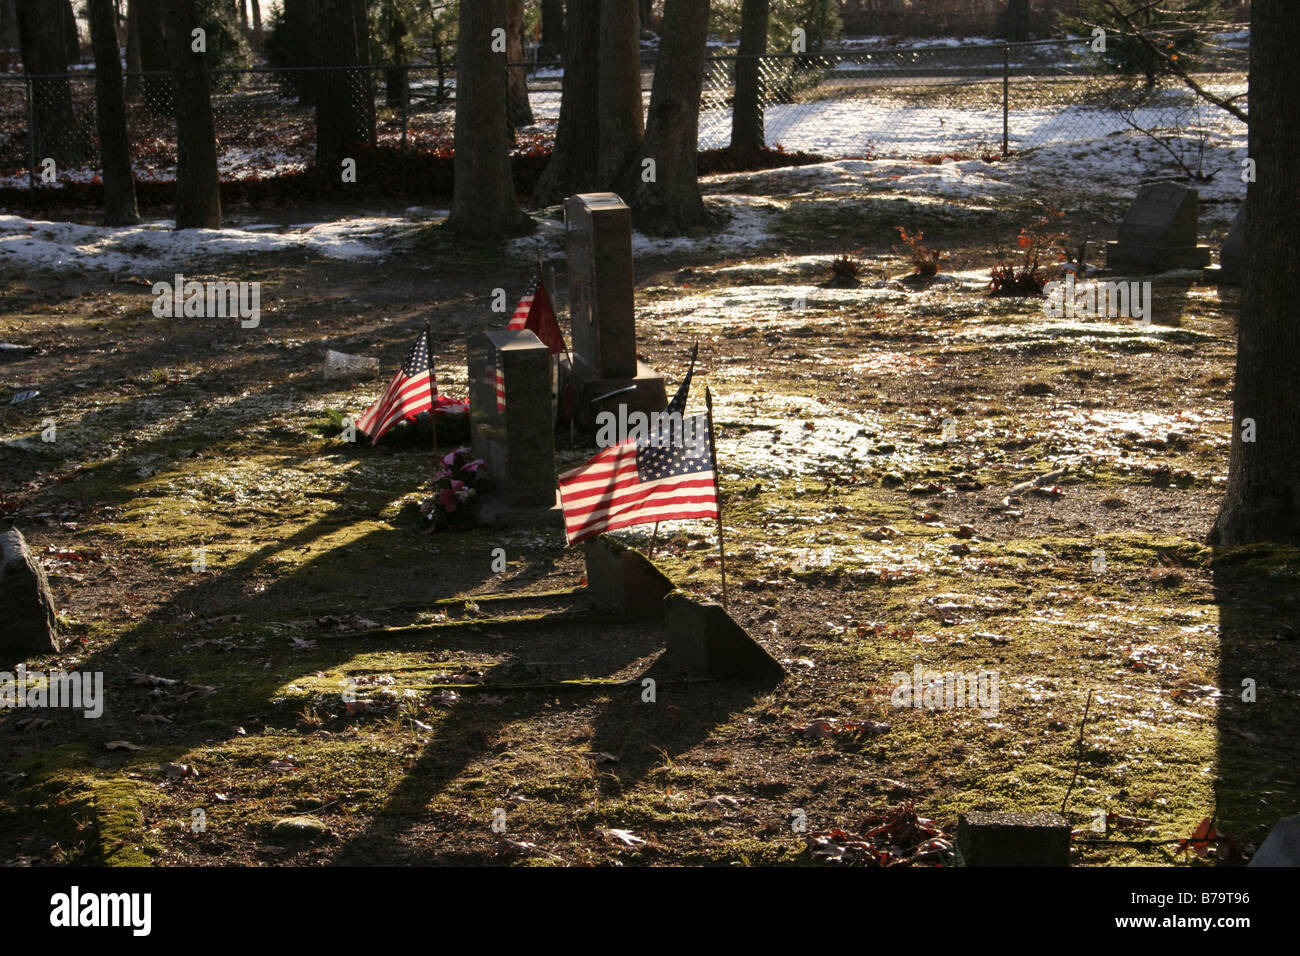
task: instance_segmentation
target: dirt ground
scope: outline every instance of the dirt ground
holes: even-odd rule
[[[422,444],[348,444],[337,437],[338,412],[360,412],[384,383],[325,381],[320,370],[325,349],[379,356],[386,377],[429,317],[443,391],[463,395],[466,336],[505,321],[487,309],[493,288],[523,289],[532,255],[466,248],[430,230],[406,238],[381,266],[291,252],[234,257],[167,271],[265,282],[260,328],[245,331],[232,319],[154,319],[147,275],[0,271],[0,340],[37,346],[36,354],[0,361],[0,385],[40,387],[41,400],[11,409],[0,446],[0,511],[47,560],[67,649],[27,665],[105,672],[107,711],[97,721],[64,712],[0,711],[0,864],[323,865],[335,863],[814,864],[810,834],[863,831],[869,813],[907,802],[945,834],[971,809],[1059,810],[1079,766],[1068,804],[1078,865],[1212,863],[1177,848],[1207,816],[1247,854],[1280,816],[1297,812],[1295,552],[1265,547],[1216,553],[1203,544],[1226,476],[1236,292],[1169,275],[1156,283],[1157,321],[1051,322],[1034,299],[993,299],[980,287],[1002,243],[1052,203],[1070,234],[1112,239],[1122,202],[1101,210],[1080,195],[1029,195],[994,209],[976,200],[933,202],[861,192],[821,196],[790,189],[776,218],[777,240],[751,249],[702,241],[636,259],[640,352],[677,387],[693,341],[701,343],[692,410],[715,393],[732,612],[789,670],[780,684],[681,681],[662,656],[662,634],[590,611],[581,556],[556,529],[418,534],[414,511],[433,464]],[[997,712],[894,706],[895,675],[937,671],[999,674]],[[655,560],[686,591],[721,596],[714,530],[708,521],[664,527]],[[946,279],[918,290],[890,281],[908,268],[892,248],[898,223],[939,242]],[[830,258],[851,249],[863,265],[858,288],[824,288]],[[557,436],[561,469],[592,453]],[[1012,486],[1063,467],[1063,475],[1009,499]],[[306,220],[347,214],[335,206],[301,211]],[[643,676],[659,678],[656,701],[642,700]],[[507,571],[490,570],[496,547],[506,549]],[[649,528],[617,533],[644,547]],[[40,441],[48,417],[59,437]]]

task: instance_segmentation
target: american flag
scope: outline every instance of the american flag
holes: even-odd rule
[[[422,411],[432,411],[432,395],[437,386],[431,381],[432,365],[427,332],[421,332],[401,366],[378,401],[356,420],[356,426],[372,438],[372,446],[390,428],[399,421],[414,417]]]
[[[694,434],[699,442],[679,441],[660,443],[648,438],[607,447],[583,465],[558,477],[568,544],[578,543],[610,530],[656,521],[718,517],[714,464],[707,442],[708,416],[700,413],[683,421],[687,434]]]
[[[553,356],[565,352],[564,341],[551,303],[544,284],[540,280],[540,276],[535,276],[517,305],[507,326],[508,330],[532,330],[548,348]]]

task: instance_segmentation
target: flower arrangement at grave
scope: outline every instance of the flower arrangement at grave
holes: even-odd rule
[[[434,475],[431,497],[420,505],[420,512],[428,524],[426,531],[465,530],[474,527],[477,521],[478,499],[487,482],[487,469],[484,460],[473,458],[471,448],[460,447],[442,457],[440,469]]]

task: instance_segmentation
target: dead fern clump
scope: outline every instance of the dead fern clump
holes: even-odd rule
[[[931,249],[923,244],[924,232],[908,233],[904,226],[896,226],[904,247],[894,246],[895,254],[906,255],[911,261],[915,276],[932,277],[937,274],[941,252],[936,249]]]
[[[1052,279],[1049,270],[1053,264],[1066,260],[1065,243],[1069,240],[1065,234],[1050,232],[1048,228],[1054,219],[1063,217],[1064,213],[1058,210],[1050,210],[1031,225],[1021,229],[1017,239],[1017,246],[1022,251],[1019,261],[1004,253],[999,245],[999,261],[990,272],[989,291],[995,296],[1018,296],[1041,295],[1045,286]]]

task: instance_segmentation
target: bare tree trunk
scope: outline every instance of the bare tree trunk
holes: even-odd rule
[[[260,6],[260,0],[250,0],[251,8],[253,33],[255,42],[260,46],[263,39],[263,33],[262,20]]]
[[[176,228],[221,228],[221,211],[217,154],[206,54],[193,52],[191,34],[199,23],[194,0],[165,0],[168,39],[174,68],[176,92],[177,161],[177,193]]]
[[[14,0],[0,0],[0,46],[6,46],[17,45],[16,5]]]
[[[534,191],[533,201],[542,205],[555,204],[570,195],[599,188],[599,137],[592,134],[598,127],[598,90],[599,0],[568,0],[566,8],[564,73],[560,114],[551,158]]]
[[[704,72],[709,14],[709,0],[665,0],[660,54],[655,73],[644,142],[634,159],[615,180],[616,189],[632,208],[634,220],[643,231],[660,234],[680,234],[709,223],[711,218],[700,195],[697,171],[699,106]]]
[[[36,162],[52,157],[58,166],[74,164],[88,155],[86,138],[77,121],[72,101],[70,84],[64,73],[67,66],[65,0],[25,0],[16,7],[23,70],[29,75],[47,77],[31,80]]]
[[[358,37],[354,0],[316,0],[314,7],[315,46],[321,67],[350,67],[350,69],[321,69],[315,84],[315,115],[317,139],[316,162],[323,167],[337,167],[343,158],[356,158],[357,153],[375,143],[375,122],[368,72],[357,68],[363,62],[361,49],[366,43],[365,36]]]
[[[126,225],[139,222],[128,144],[123,83],[115,19],[114,0],[86,0],[95,63],[96,103],[104,198],[104,221],[106,225]]]
[[[460,3],[457,48],[457,70],[453,204],[446,228],[474,239],[495,240],[531,232],[532,221],[520,209],[514,187],[505,114],[507,106],[506,54],[492,51],[492,31],[505,23],[505,0],[476,0]]]
[[[766,147],[762,95],[761,61],[757,58],[767,53],[767,38],[769,15],[769,0],[744,0],[742,8],[739,55],[736,61],[731,140],[731,147],[762,148]]]
[[[63,22],[66,33],[66,61],[68,65],[80,63],[80,40],[75,13],[71,0],[63,0]]]
[[[1029,14],[1029,0],[1008,0],[998,20],[998,34],[1001,38],[1011,41],[1024,41],[1028,39]]]
[[[385,70],[385,102],[389,107],[400,108],[409,102],[409,71],[404,68],[408,60],[405,39],[409,31],[394,0],[384,0],[383,13],[383,27],[388,41],[393,50],[393,66]]]
[[[139,75],[141,67],[139,23],[139,0],[127,0],[126,36],[126,68],[127,74],[125,94],[128,99],[134,99],[139,96],[142,87]]]
[[[644,122],[639,53],[639,22],[636,7],[630,2],[600,4],[600,34],[598,100],[599,161],[598,178],[602,183],[611,182],[635,152],[644,137]]]
[[[173,83],[170,75],[165,75],[171,68],[163,24],[163,0],[135,0],[138,7],[139,47],[141,67],[145,74],[143,85],[146,106],[157,115],[170,115],[174,112]]]
[[[541,37],[538,54],[539,61],[548,63],[562,58],[565,49],[564,36],[565,24],[564,0],[541,0]]]
[[[241,27],[245,33],[249,30],[249,25],[247,0],[236,0],[238,11],[238,17]]]
[[[509,67],[507,84],[508,98],[507,116],[512,137],[516,128],[533,124],[534,118],[529,99],[525,66]],[[518,64],[524,62],[524,0],[507,0],[507,63]]]
[[[1300,126],[1294,120],[1295,87],[1294,52],[1300,42],[1300,21],[1288,0],[1254,0],[1251,9],[1249,99],[1249,156],[1256,161],[1256,181],[1247,186],[1245,261],[1239,323],[1231,449],[1228,483],[1210,542],[1228,546],[1263,541],[1300,544],[1300,369],[1295,358],[1300,352],[1300,302],[1294,294],[1295,265],[1300,261],[1300,192],[1295,191],[1292,162],[1300,145]]]

